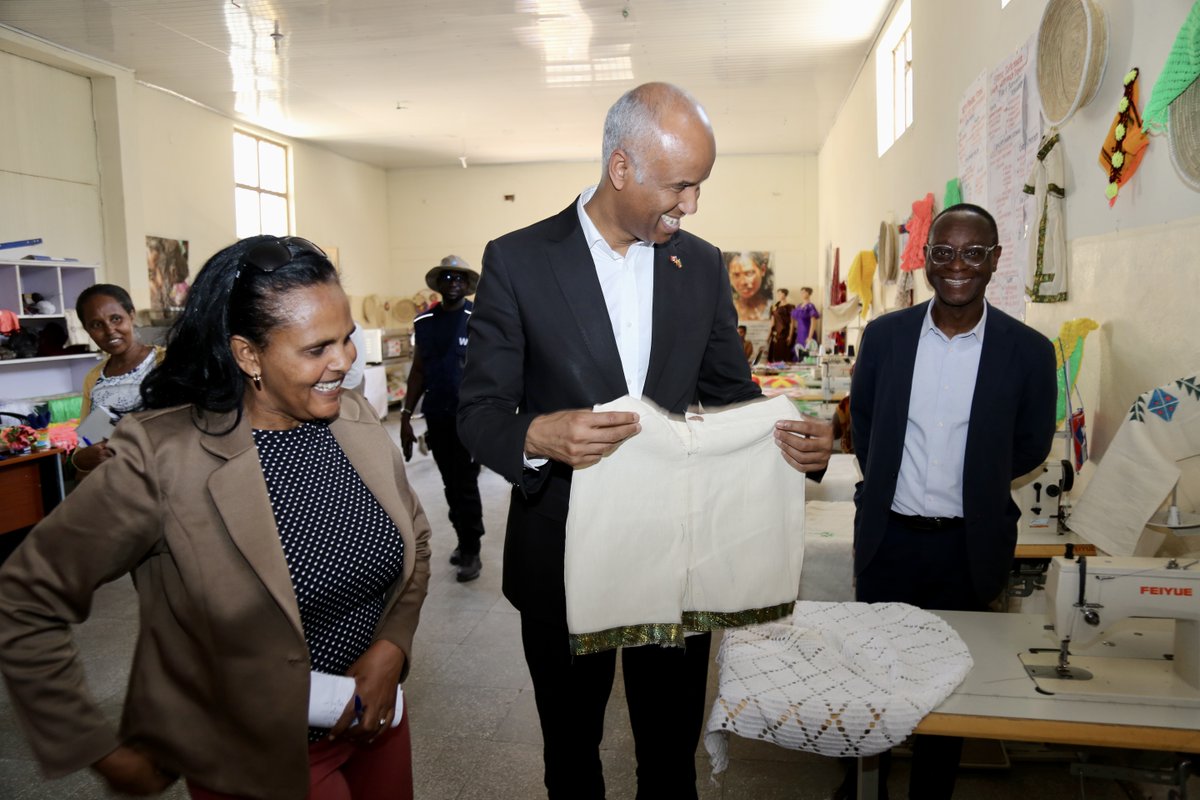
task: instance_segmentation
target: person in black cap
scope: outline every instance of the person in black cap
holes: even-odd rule
[[[451,522],[458,536],[458,546],[450,556],[450,563],[457,566],[457,581],[464,582],[478,578],[481,570],[480,541],[484,533],[478,478],[480,468],[459,440],[456,427],[456,416],[466,354],[468,321],[472,312],[472,303],[465,297],[474,294],[480,276],[459,257],[450,254],[426,274],[426,284],[441,295],[441,303],[416,317],[414,324],[415,348],[401,418],[401,443],[405,459],[410,460],[415,439],[410,417],[423,397],[422,408],[427,427],[426,439],[442,477]]]

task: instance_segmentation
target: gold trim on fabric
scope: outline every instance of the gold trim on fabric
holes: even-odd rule
[[[773,621],[790,615],[794,609],[794,601],[769,607],[735,612],[684,611],[680,623],[655,623],[617,627],[597,632],[569,635],[571,655],[586,655],[625,646],[637,646],[649,644],[673,647],[684,647],[684,631],[705,632],[720,629]]]

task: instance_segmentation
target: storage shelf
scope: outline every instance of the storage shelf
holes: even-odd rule
[[[16,366],[24,364],[52,362],[59,361],[85,359],[90,359],[97,360],[101,357],[101,353],[84,353],[80,354],[70,354],[59,356],[37,357],[0,360],[0,368],[7,366]]]

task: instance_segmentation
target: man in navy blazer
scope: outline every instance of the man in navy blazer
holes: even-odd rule
[[[466,369],[460,397],[458,432],[476,458],[513,484],[503,565],[503,592],[521,613],[522,641],[534,686],[544,742],[545,780],[551,798],[602,798],[605,792],[598,750],[615,670],[615,651],[571,657],[568,645],[564,583],[565,527],[573,468],[593,463],[639,430],[636,413],[590,411],[593,406],[632,393],[678,414],[698,404],[711,409],[760,397],[740,345],[727,277],[718,248],[679,229],[682,217],[697,210],[700,187],[715,160],[715,141],[705,112],[689,94],[668,84],[647,84],[631,90],[610,109],[605,125],[602,179],[559,214],[488,243],[470,327]],[[703,722],[710,633],[689,636],[685,649],[646,646],[623,649],[622,664],[636,753],[639,798],[695,798],[695,752]],[[826,467],[832,442],[831,426],[811,420],[779,422],[775,436],[786,461],[809,474]],[[638,588],[613,586],[614,593]]]
[[[986,303],[984,293],[1001,255],[996,223],[987,210],[962,203],[942,211],[932,223],[926,248],[925,273],[936,295],[930,302],[882,316],[866,327],[852,381],[850,407],[854,448],[864,479],[856,487],[855,550],[856,599],[865,602],[904,602],[927,609],[982,610],[1003,591],[1015,550],[1019,510],[1011,498],[1010,482],[1041,464],[1050,451],[1055,425],[1056,381],[1054,352],[1048,338]],[[933,800],[951,797],[962,739],[919,736],[914,755],[910,796]]]

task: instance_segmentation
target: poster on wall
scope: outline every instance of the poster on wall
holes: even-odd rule
[[[773,301],[773,253],[765,251],[722,252],[722,254],[729,276],[732,295],[739,322],[770,321],[770,307]]]
[[[146,244],[151,310],[161,312],[177,311],[184,305],[188,288],[189,267],[188,262],[188,241],[154,236],[146,236]]]
[[[1003,251],[997,270],[987,289],[988,302],[1021,320],[1025,317],[1024,284],[1028,257],[1026,240],[1029,233],[1029,203],[1023,187],[1038,146],[1042,123],[1034,69],[1035,39],[1031,39],[988,71],[979,75],[966,90],[960,104],[958,138],[959,175],[964,201],[982,206],[995,216]]]

